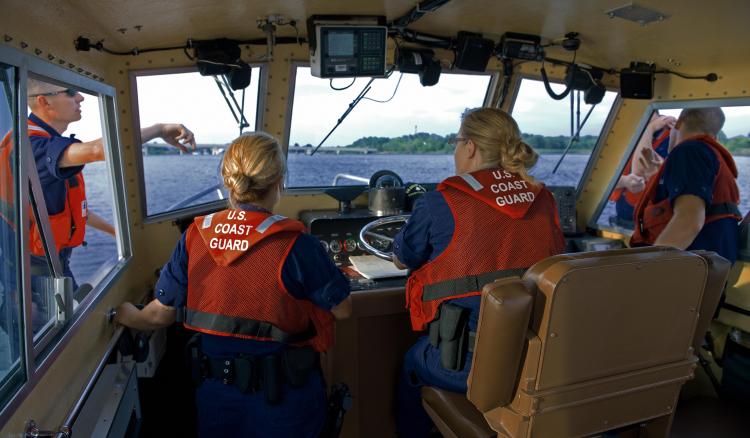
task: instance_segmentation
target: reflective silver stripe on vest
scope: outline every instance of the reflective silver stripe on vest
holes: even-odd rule
[[[214,214],[213,213],[204,217],[201,227],[203,229],[209,228],[211,224]]]
[[[461,174],[460,177],[472,187],[475,191],[479,191],[483,189],[484,188],[482,184],[475,178],[472,175],[468,174]]]
[[[279,215],[274,215],[267,218],[256,227],[256,231],[261,234],[268,230],[273,224],[282,220],[286,219],[286,217]]]
[[[282,343],[294,343],[312,339],[316,333],[313,325],[304,332],[295,334],[290,334],[268,322],[198,311],[191,309],[183,308],[180,320],[189,326],[231,334],[251,336],[261,338],[268,338],[274,341]]]
[[[27,125],[27,129],[30,133],[30,131],[35,131],[40,132],[45,134],[49,134],[47,131],[40,127],[33,125]]]
[[[453,296],[460,295],[481,290],[485,285],[501,278],[520,276],[524,274],[527,268],[515,268],[462,277],[443,281],[427,285],[423,288],[422,301],[431,301]]]

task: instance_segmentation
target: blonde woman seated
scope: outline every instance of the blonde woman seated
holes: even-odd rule
[[[346,316],[350,310],[349,284],[324,252],[317,239],[303,232],[302,223],[271,213],[280,198],[285,170],[285,156],[278,142],[264,132],[242,135],[232,143],[224,155],[221,172],[230,196],[230,209],[196,218],[182,237],[156,283],[156,298],[140,311],[129,303],[121,304],[116,316],[117,323],[140,330],[151,330],[169,325],[178,319],[187,328],[200,333],[200,348],[194,366],[201,379],[196,395],[199,435],[203,437],[228,436],[259,437],[317,437],[325,421],[326,393],[317,355],[330,348],[333,342],[334,316]]]
[[[455,143],[455,175],[441,182],[436,191],[426,193],[416,203],[411,217],[396,237],[394,244],[395,265],[412,269],[406,289],[406,300],[414,331],[429,331],[406,354],[398,394],[398,430],[401,437],[421,437],[429,435],[433,424],[421,405],[420,387],[424,385],[465,393],[472,357],[474,335],[477,325],[481,288],[494,279],[522,274],[526,268],[545,258],[562,252],[565,244],[551,191],[529,176],[528,171],[538,160],[537,152],[523,142],[516,122],[501,109],[479,108],[465,112]]]

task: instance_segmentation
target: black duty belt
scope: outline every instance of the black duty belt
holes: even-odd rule
[[[725,215],[735,215],[742,218],[742,215],[737,204],[733,203],[720,203],[716,204],[712,204],[706,208],[706,216]]]
[[[513,269],[508,269],[457,278],[434,283],[427,285],[423,288],[422,301],[431,301],[481,290],[487,284],[501,278],[520,276],[524,274],[527,268],[517,268]]]
[[[225,333],[251,336],[259,338],[267,338],[273,341],[286,344],[291,344],[301,342],[312,339],[316,334],[315,328],[311,323],[306,331],[299,333],[291,334],[268,322],[199,311],[182,307],[184,308],[178,309],[177,318],[177,322],[182,322],[193,327],[206,329]]]
[[[236,357],[211,357],[199,352],[192,356],[198,359],[190,366],[198,379],[197,384],[208,378],[216,379],[225,385],[233,386],[243,393],[252,393],[263,389],[268,404],[276,404],[282,400],[282,385],[286,383],[293,388],[304,386],[308,381],[310,373],[319,368],[319,354],[309,347],[289,348],[273,354],[253,356],[249,355],[240,355]]]

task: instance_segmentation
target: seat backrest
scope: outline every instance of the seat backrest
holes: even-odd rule
[[[730,262],[716,253],[711,251],[693,251],[706,260],[708,268],[708,277],[705,289],[701,303],[699,318],[694,335],[693,344],[693,348],[697,352],[702,345],[707,331],[713,318],[715,315],[725,287],[731,266]]]
[[[700,303],[707,277],[706,260],[692,253],[677,250],[645,251],[635,250],[614,254],[581,254],[561,260],[541,271],[532,267],[525,277],[537,286],[532,328],[542,342],[538,368],[535,377],[535,390],[554,388],[686,359],[690,354]]]
[[[555,389],[692,359],[692,347],[707,281],[713,286],[725,280],[728,267],[718,256],[657,247],[640,248],[555,256],[541,261],[528,270],[523,279],[507,279],[488,284],[483,291],[473,366],[469,378],[468,399],[483,412],[508,404],[520,387],[535,392]],[[521,328],[508,326],[523,320],[531,300],[533,304],[529,322]]]
[[[740,234],[739,251],[742,256],[746,257],[750,257],[750,212],[748,212],[744,218],[740,225]]]

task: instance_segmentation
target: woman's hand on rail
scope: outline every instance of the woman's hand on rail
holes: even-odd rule
[[[141,331],[151,331],[171,325],[175,321],[176,313],[176,308],[164,305],[155,298],[141,310],[129,302],[125,302],[118,307],[114,318],[114,322]]]

